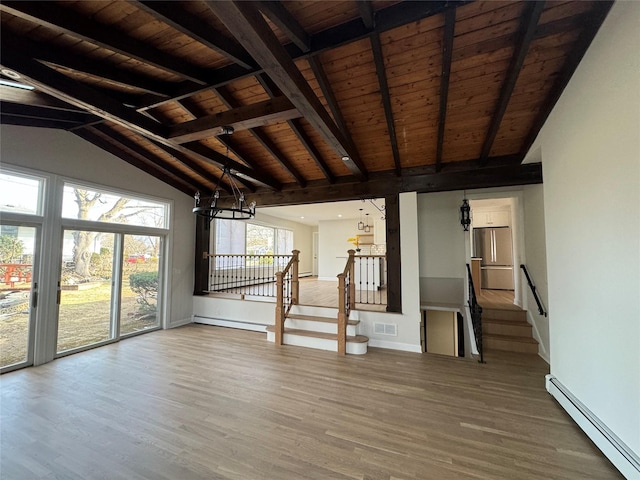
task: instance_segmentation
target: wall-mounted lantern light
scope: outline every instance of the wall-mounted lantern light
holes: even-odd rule
[[[465,198],[460,208],[460,222],[464,229],[464,231],[468,231],[471,223],[471,208],[467,199]]]

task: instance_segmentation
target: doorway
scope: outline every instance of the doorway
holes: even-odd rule
[[[29,365],[33,363],[33,328],[37,302],[38,277],[37,272],[37,247],[39,243],[39,228],[14,224],[2,223],[0,227],[0,368],[4,371]]]

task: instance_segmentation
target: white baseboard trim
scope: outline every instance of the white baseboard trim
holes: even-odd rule
[[[220,326],[253,331],[265,332],[267,325],[263,324],[250,323],[232,320],[226,320],[206,317],[198,316],[194,316],[194,323],[204,324],[209,325],[216,326]]]
[[[403,343],[394,342],[370,338],[368,342],[368,346],[374,347],[413,352],[418,353],[422,352],[420,345],[409,344]]]
[[[169,328],[174,328],[182,326],[188,324],[193,323],[193,319],[192,317],[188,317],[183,319],[171,322],[168,327]]]
[[[602,452],[627,479],[640,480],[640,458],[620,439],[594,414],[579,400],[554,376],[550,374],[545,376],[545,385],[547,390],[558,402],[573,419],[577,424]]]

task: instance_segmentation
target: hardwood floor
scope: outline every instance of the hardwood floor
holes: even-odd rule
[[[466,360],[372,348],[366,356],[339,356],[334,353],[289,346],[278,347],[266,341],[264,334],[202,325],[189,325],[175,329],[155,332],[57,360],[42,366],[8,373],[1,377],[1,479],[151,479],[155,480],[228,479],[386,479],[613,479],[622,478],[543,388],[546,365],[538,356],[491,352],[485,365]]]
[[[498,290],[494,290],[482,289],[477,298],[479,304],[484,308],[491,309],[508,310],[521,311],[522,309],[518,306],[513,304],[514,298],[514,291]]]

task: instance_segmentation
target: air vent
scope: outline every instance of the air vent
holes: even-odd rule
[[[392,324],[374,323],[374,334],[386,335],[393,336],[397,336],[397,324]]]

